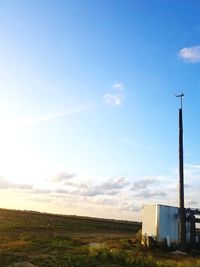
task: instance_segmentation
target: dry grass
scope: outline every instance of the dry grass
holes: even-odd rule
[[[192,267],[200,267],[200,259],[198,255],[194,256],[190,255],[174,255],[169,252],[158,250],[149,251],[140,247],[139,242],[140,237],[138,232],[141,228],[141,224],[132,222],[120,221],[74,216],[65,216],[22,211],[0,209],[0,267],[68,267],[72,266],[76,267],[121,267],[125,266],[130,267]]]
[[[16,249],[26,247],[30,245],[30,241],[20,240],[13,240],[15,241],[11,241],[3,243],[0,244],[0,249]]]

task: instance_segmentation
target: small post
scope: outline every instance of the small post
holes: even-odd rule
[[[182,109],[182,97],[185,95],[183,94],[179,95],[176,95],[176,97],[179,97],[181,101],[181,106],[179,109],[179,217],[179,241],[181,249],[184,250],[186,249],[186,220],[185,216],[184,197],[184,171],[183,152],[183,128]]]

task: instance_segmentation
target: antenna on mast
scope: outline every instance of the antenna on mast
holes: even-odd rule
[[[182,94],[181,94],[176,95],[175,93],[175,96],[181,99],[181,110],[182,108],[182,99],[184,96],[183,92]]]

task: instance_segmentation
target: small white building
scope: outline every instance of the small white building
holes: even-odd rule
[[[142,241],[143,245],[150,245],[146,243],[149,237],[159,243],[160,242],[167,241],[168,245],[170,245],[170,243],[178,244],[179,237],[178,220],[178,208],[176,207],[169,206],[157,204],[144,204],[142,210]]]

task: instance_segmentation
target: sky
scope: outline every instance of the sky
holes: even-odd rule
[[[199,193],[200,185],[200,126],[198,116],[200,112],[200,34],[199,1],[179,0],[174,1],[164,0],[84,0],[65,1],[39,0],[20,1],[2,0],[0,4],[0,190],[0,207],[7,208],[118,219],[127,220],[141,220],[141,210],[143,203],[158,203],[170,205],[178,205],[178,111],[180,104],[174,94],[183,92],[185,96],[183,101],[184,129],[185,195],[185,202],[188,207],[198,208],[200,201]]]

